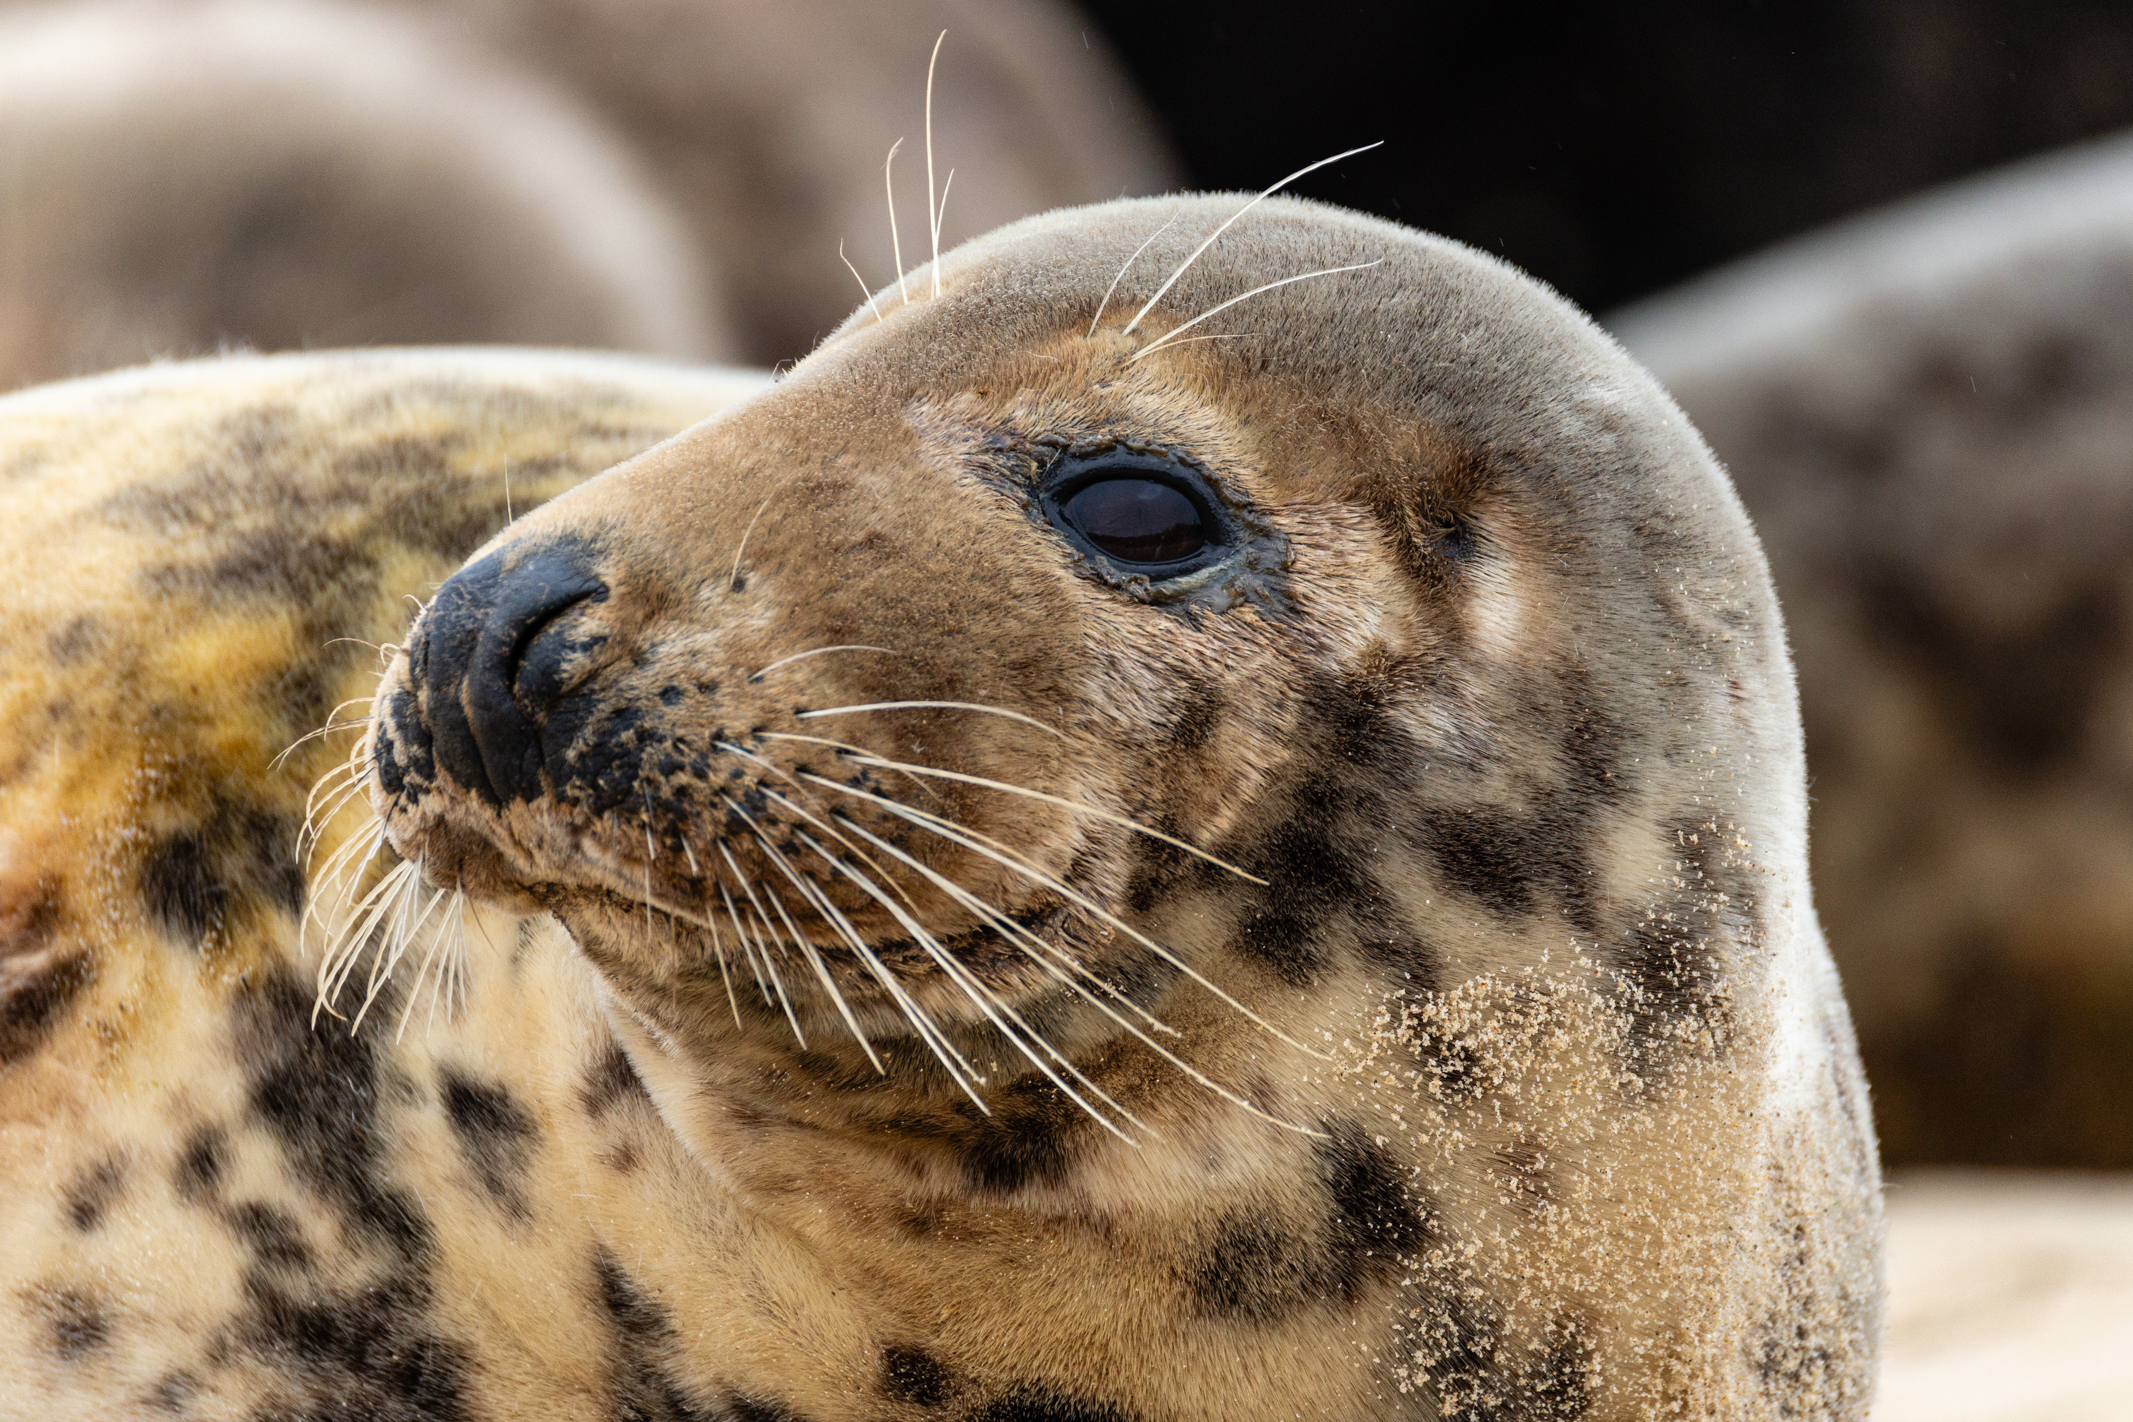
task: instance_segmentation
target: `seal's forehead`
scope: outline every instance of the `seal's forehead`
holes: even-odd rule
[[[821,351],[850,376],[907,389],[981,380],[1001,359],[1082,336],[1102,306],[1098,338],[1139,348],[1212,311],[1191,333],[1223,339],[1153,351],[1138,370],[1188,369],[1275,395],[1376,410],[1424,424],[1464,446],[1490,449],[1508,466],[1536,472],[1642,471],[1631,483],[1720,480],[1695,435],[1661,388],[1583,314],[1541,285],[1495,259],[1441,238],[1315,202],[1275,196],[1237,216],[1250,194],[1221,194],[1120,201],[1026,218],[942,257],[937,298],[929,267],[906,279],[907,304],[894,286],[876,297],[882,319],[864,306]]]

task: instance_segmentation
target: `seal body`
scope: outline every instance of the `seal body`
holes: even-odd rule
[[[0,6],[0,202],[9,214],[0,259],[0,388],[217,348],[486,341],[613,348],[698,360],[736,354],[713,266],[699,256],[688,227],[629,144],[583,103],[467,42],[366,5],[219,0],[155,6],[91,3]]]
[[[2123,711],[2133,693],[2127,612],[2133,347],[2125,338],[2133,285],[2133,147],[2121,139],[2071,150],[1870,214],[1624,312],[1611,323],[1684,403],[1728,463],[1764,535],[1795,633],[1815,794],[1814,877],[1853,1004],[1891,1160],[2127,1167],[2133,1160],[2133,823],[2119,788],[2128,774]]]
[[[1783,638],[1756,543],[1724,477],[1666,396],[1582,317],[1503,266],[1447,243],[1319,206],[1200,197],[1054,213],[970,245],[872,301],[785,380],[522,517],[444,576],[497,522],[502,467],[527,502],[731,393],[605,364],[531,394],[500,374],[264,361],[217,380],[49,391],[9,408],[9,501],[51,589],[9,606],[8,1000],[5,1407],[41,1415],[325,1413],[355,1397],[373,1415],[1029,1419],[1865,1416],[1878,1323],[1878,1180],[1848,1024],[1808,899],[1799,740]],[[367,651],[335,636],[399,641],[359,723],[269,759],[363,682]],[[355,749],[319,787],[309,883],[289,866],[307,785]],[[427,600],[403,634],[398,591]]]

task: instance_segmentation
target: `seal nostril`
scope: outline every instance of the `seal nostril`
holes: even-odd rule
[[[466,711],[487,777],[502,799],[523,800],[538,796],[541,756],[536,723],[562,691],[561,664],[569,647],[553,624],[580,605],[605,599],[607,588],[590,572],[588,551],[572,544],[533,551],[500,577],[494,589],[494,599],[465,676]]]
[[[552,625],[577,605],[606,597],[606,587],[591,573],[592,553],[581,545],[565,543],[529,549],[507,549],[472,564],[445,582],[423,617],[410,654],[424,691],[424,714],[438,764],[453,779],[495,808],[508,799],[529,799],[538,794],[540,757],[535,720],[553,700],[543,668],[562,661],[562,652],[544,653],[544,644],[557,641]]]

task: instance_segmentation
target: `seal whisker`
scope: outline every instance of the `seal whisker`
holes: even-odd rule
[[[386,843],[383,822],[375,822],[368,830],[352,837],[329,861],[328,869],[317,879],[298,933],[300,940],[312,921],[323,919],[323,895],[317,890],[337,881],[341,886],[335,910],[345,910],[339,925],[322,949],[318,977],[320,1004],[332,1012],[332,998],[338,996],[339,984],[357,957],[392,887],[397,883],[395,875],[404,863],[391,868],[350,908],[365,871]]]
[[[718,930],[715,913],[710,912],[707,902],[703,920],[711,935],[715,957],[718,963],[729,1006],[737,1029],[744,1029],[744,1024],[738,1010],[737,997],[734,990],[721,935]],[[684,838],[684,848],[687,849],[687,842]],[[693,865],[693,852],[691,858]]]
[[[757,960],[755,948],[742,929],[740,918],[730,894],[721,882],[718,887],[728,918],[742,952],[758,985],[759,992],[765,1005],[775,1007],[774,1002]]]
[[[448,979],[456,976],[454,954],[464,949],[464,892],[456,888],[440,896],[445,908],[445,915],[418,963],[416,974],[409,985],[394,1037],[395,1042],[401,1041],[426,978],[432,986],[425,1031],[433,1031],[439,996],[444,992]],[[452,1014],[447,1008],[447,1023]]]
[[[908,905],[916,909],[916,904],[896,881],[827,823],[792,800],[759,784],[763,794],[802,818],[836,837],[880,874]],[[715,748],[734,754],[753,763],[790,784],[801,793],[807,793],[807,788],[790,772],[731,743],[721,741],[714,743]]]
[[[361,873],[385,842],[385,828],[382,821],[373,821],[352,835],[329,856],[326,864],[314,879],[307,894],[305,911],[299,923],[299,942],[313,921],[320,919],[327,886],[337,884],[342,888],[336,906],[347,904]]]
[[[779,975],[767,949],[767,939],[772,936],[767,918],[764,914],[749,877],[742,872],[722,841],[717,847],[762,925],[766,936],[757,944],[761,951],[761,961],[796,1037],[802,1047],[806,1047],[806,1040]]]
[[[882,848],[935,884],[1011,941],[1010,932],[1020,930],[1005,913],[967,889],[872,836],[866,835]],[[1113,1098],[1082,1072],[1073,1060],[1028,1026],[1025,1020],[1006,1003],[999,1003],[1002,1012],[1010,1016],[1032,1041],[1039,1045],[1091,1092],[1109,1105],[1133,1125],[1152,1134],[1159,1134]],[[798,832],[799,839],[827,862],[835,864],[837,859],[803,832]],[[1023,948],[1025,955],[1030,956],[1055,977],[1060,977],[1059,969]],[[1077,991],[1087,995],[1079,986],[1061,978]],[[864,830],[853,824],[854,831],[865,834]],[[1123,1139],[1131,1139],[1111,1127]]]
[[[909,821],[962,845],[1049,889],[1148,948],[1239,1013],[1286,1044],[1321,1061],[1331,1061],[1328,1056],[1285,1033],[1160,944],[1062,882],[991,842],[993,847],[979,842],[989,838],[954,822],[879,796],[811,774],[809,778],[841,793],[867,800]]]
[[[1140,321],[1198,259],[1210,247],[1236,222],[1260,202],[1299,178],[1335,162],[1383,146],[1380,140],[1315,162],[1285,177],[1250,199],[1228,218],[1177,267],[1123,329],[1122,334],[1130,335]]]
[[[1178,326],[1137,350],[1128,359],[1129,364],[1172,344],[1181,333],[1223,311],[1255,296],[1292,284],[1310,279],[1369,269],[1380,264],[1378,259],[1374,261],[1316,270],[1272,281],[1224,301]]]
[[[909,775],[931,776],[985,787],[1051,804],[1112,823],[1176,847],[1250,882],[1264,886],[1268,881],[1186,842],[1122,816],[1079,802],[984,777],[895,761],[870,754],[854,757],[855,763],[902,771]]]
[[[1211,1078],[1114,1014],[1108,1014],[1122,1027],[1198,1084],[1256,1117],[1285,1130],[1316,1138],[1324,1138],[1324,1132],[1277,1117]]]
[[[1147,247],[1178,221],[1175,213],[1144,240],[1127,259],[1112,280],[1101,299],[1088,329],[1087,335],[1093,337],[1109,301],[1127,272]]]
[[[909,299],[901,255],[899,230],[893,194],[893,162],[905,139],[900,137],[890,148],[885,165],[885,186],[892,237],[892,250],[897,271],[898,287],[902,305],[908,305]]]
[[[1129,1006],[1150,1023],[1173,1035],[1177,1034],[1059,948],[1030,933],[980,897],[914,863],[913,867],[941,883],[942,888],[990,918],[1005,937],[1028,939],[1021,951],[1063,986],[1072,991],[1197,1084],[1249,1112],[1289,1130],[1315,1136],[1323,1133],[1280,1120],[1210,1077],[1167,1048],[1090,992],[1037,949],[1046,950]],[[1120,1111],[1154,1137],[1162,1134],[1119,1107]],[[855,824],[850,826],[860,834],[868,833]],[[892,854],[899,853],[886,844],[881,847]]]
[[[728,581],[728,591],[738,591],[740,586],[740,571],[746,544],[761,515],[766,509],[774,494],[765,498],[755,511],[746,527],[737,547]]]
[[[269,763],[269,770],[278,770],[291,754],[309,742],[342,730],[370,725],[375,718],[367,715],[363,717],[347,720],[332,720],[298,737],[273,758]]]
[[[351,1033],[358,1029],[379,994],[392,977],[418,935],[438,908],[449,896],[442,891],[425,892],[422,861],[419,857],[412,865],[414,872],[405,879],[397,896],[397,908],[387,940],[374,955],[365,997],[351,1023]],[[415,912],[418,902],[422,905],[419,915]]]
[[[803,878],[794,877],[795,886],[833,922],[889,993],[900,1011],[962,1090],[976,1098],[966,1079],[976,1079],[975,1071],[956,1049],[930,1015],[908,992],[890,969],[873,951],[864,938],[819,890],[807,894],[808,885]]]
[[[853,743],[825,738],[792,733],[761,731],[754,734],[761,739],[786,740],[821,745],[860,755],[879,755],[873,749]],[[906,772],[898,771],[911,784],[937,803],[941,800],[941,796],[922,780]]]
[[[861,287],[864,299],[878,323],[883,319],[871,289],[845,253],[843,241],[840,239],[838,251],[839,257]]]
[[[937,1055],[946,1050],[973,1079],[977,1074],[916,999],[912,997],[872,947],[820,888],[797,876],[781,861],[780,866],[801,892],[824,915],[882,983],[905,1016]],[[764,795],[838,840],[875,871],[915,914],[917,905],[899,883],[831,824],[776,791],[761,786]],[[727,747],[799,785],[792,775],[738,748]],[[837,862],[800,830],[796,835],[833,865]]]
[[[885,1074],[885,1068],[859,1024],[826,964],[812,943],[795,925],[771,885],[766,882],[762,892],[771,902],[792,940],[817,976],[864,1053],[879,1073]],[[757,823],[732,798],[721,796],[728,810],[742,820],[762,846],[771,863],[798,887],[801,880]]]
[[[911,700],[860,704],[811,710],[797,713],[798,720],[873,711],[903,709],[956,709],[995,715],[1024,723],[1063,739],[1067,738],[1064,732],[1024,714],[1010,710],[981,704],[947,701]]]
[[[940,293],[939,260],[940,207],[936,206],[934,195],[934,155],[932,114],[935,67],[947,32],[944,28],[937,37],[929,61],[925,95],[925,140],[928,186],[928,203],[932,248],[932,296],[938,298]],[[943,192],[939,206],[944,207],[946,196]]]
[[[841,644],[821,647],[793,654],[770,663],[749,675],[747,679],[750,684],[758,682],[770,672],[805,659],[833,652],[856,651],[877,652],[894,656],[902,655],[890,649],[866,644]]]

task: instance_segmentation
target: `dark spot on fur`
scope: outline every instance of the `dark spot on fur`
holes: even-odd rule
[[[1258,1214],[1232,1213],[1216,1229],[1212,1239],[1188,1268],[1185,1278],[1186,1291],[1196,1313],[1203,1317],[1239,1319],[1257,1323],[1278,1322],[1313,1293],[1297,1243]]]
[[[1661,825],[1664,847],[1674,872],[1669,887],[1627,932],[1615,960],[1626,981],[1625,1005],[1631,1017],[1631,1049],[1646,1070],[1662,1068],[1665,1044],[1719,1027],[1712,1011],[1724,965],[1760,934],[1760,902],[1754,883],[1725,850],[1731,833],[1720,821],[1685,812]]]
[[[531,1218],[523,1186],[539,1134],[535,1119],[503,1086],[483,1083],[448,1066],[439,1070],[440,1094],[449,1120],[468,1163],[488,1193],[507,1214],[520,1222]]]
[[[66,668],[83,662],[100,650],[106,639],[101,619],[93,614],[80,614],[69,619],[47,638],[47,651],[56,665]]]
[[[1573,1422],[1589,1413],[1593,1348],[1573,1318],[1559,1317],[1546,1324],[1536,1346],[1522,1351],[1507,1345],[1501,1320],[1485,1306],[1463,1300],[1450,1291],[1438,1304],[1418,1315],[1419,1324],[1401,1338],[1402,1349],[1418,1357],[1444,1422]]]
[[[166,835],[144,854],[141,871],[141,893],[152,914],[169,935],[196,947],[225,924],[228,914],[257,902],[277,907],[292,917],[302,911],[304,878],[295,854],[299,824],[293,819],[219,800],[200,829]]]
[[[86,952],[57,957],[47,949],[51,925],[41,922],[40,910],[33,909],[23,917],[25,925],[14,934],[0,940],[0,1067],[27,1057],[41,1045],[65,1009],[94,979],[93,961]]]
[[[665,1360],[677,1341],[664,1309],[645,1295],[603,1246],[595,1250],[593,1265],[598,1300],[614,1329],[614,1364],[609,1415],[616,1422],[726,1422],[717,1411],[694,1400],[666,1370]]]
[[[173,1185],[180,1199],[192,1204],[204,1204],[213,1199],[227,1167],[227,1139],[224,1130],[208,1126],[193,1133],[173,1169]]]
[[[1530,912],[1534,900],[1532,872],[1516,852],[1524,836],[1508,817],[1485,809],[1432,807],[1422,813],[1424,841],[1441,876],[1454,888],[1478,900],[1502,917]]]
[[[1427,1241],[1429,1229],[1411,1196],[1397,1161],[1355,1123],[1338,1121],[1326,1123],[1327,1138],[1312,1145],[1319,1175],[1329,1195],[1332,1207],[1326,1241],[1329,1278],[1345,1300],[1356,1302],[1367,1284],[1383,1281],[1401,1269],[1401,1257],[1415,1252]]]
[[[49,1333],[51,1351],[61,1362],[74,1363],[108,1343],[112,1329],[111,1320],[103,1306],[91,1296],[75,1288],[56,1285],[40,1285],[27,1291],[26,1298],[31,1309],[45,1320]]]
[[[115,1156],[100,1162],[69,1182],[62,1192],[63,1206],[69,1222],[76,1231],[85,1233],[94,1230],[101,1222],[106,1211],[122,1192],[126,1182],[126,1171],[123,1161]]]
[[[626,1052],[618,1046],[611,1046],[590,1069],[579,1093],[581,1103],[589,1116],[596,1121],[625,1100],[650,1101],[649,1095]]]
[[[283,968],[239,990],[234,1002],[238,1052],[250,1082],[250,1108],[284,1151],[297,1179],[334,1208],[357,1238],[384,1247],[409,1264],[427,1260],[432,1248],[432,1226],[412,1192],[391,1183],[380,1096],[384,1084],[368,1037],[330,1029],[313,1032],[309,1024],[311,995]]]
[[[297,1389],[304,1404],[287,1415],[306,1419],[361,1418],[368,1422],[461,1422],[469,1417],[467,1396],[472,1360],[466,1347],[429,1331],[425,1325],[430,1297],[426,1281],[401,1274],[351,1290],[287,1289],[256,1267],[244,1278],[248,1312],[235,1332],[238,1345],[277,1372],[284,1387]]]
[[[1341,933],[1349,910],[1374,904],[1380,896],[1359,855],[1343,842],[1342,833],[1359,808],[1338,780],[1312,777],[1293,786],[1274,823],[1263,827],[1241,857],[1241,867],[1269,882],[1263,887],[1249,885],[1233,947],[1242,954],[1269,967],[1285,984],[1302,988],[1316,982],[1327,962],[1326,938]]]
[[[1211,743],[1220,727],[1227,708],[1227,700],[1217,684],[1210,682],[1195,682],[1185,704],[1171,724],[1169,736],[1172,749],[1183,752],[1196,751]]]
[[[724,1400],[723,1413],[734,1422],[806,1422],[799,1413],[779,1402],[738,1393],[730,1393]]]
[[[1469,450],[1439,449],[1423,452],[1421,468],[1390,465],[1373,475],[1362,491],[1367,507],[1388,536],[1396,563],[1433,602],[1447,602],[1463,583],[1465,567],[1488,550],[1486,530],[1480,516],[1480,503],[1494,480],[1481,455]]]
[[[177,1370],[164,1375],[147,1394],[147,1403],[156,1410],[181,1415],[187,1410],[200,1389],[200,1381],[192,1372]]]
[[[232,1231],[247,1244],[258,1262],[295,1269],[309,1268],[311,1253],[303,1241],[299,1225],[292,1215],[271,1205],[254,1201],[236,1205],[227,1212],[225,1219]]]
[[[970,1422],[1133,1422],[1132,1415],[1107,1404],[1074,1398],[1040,1385],[1023,1387],[986,1405],[971,1417]]]
[[[884,1350],[880,1385],[884,1394],[893,1400],[916,1406],[929,1408],[938,1406],[946,1396],[949,1378],[947,1369],[927,1351],[915,1346],[892,1346]]]
[[[984,1117],[963,1101],[957,1105],[968,1128],[960,1141],[966,1173],[975,1189],[1010,1194],[1032,1185],[1054,1187],[1066,1182],[1077,1156],[1076,1147],[1090,1123],[1086,1113],[1048,1080],[1023,1077],[991,1099],[992,1114]]]

